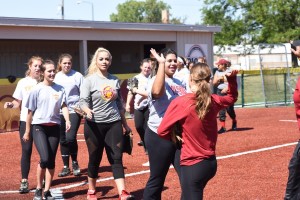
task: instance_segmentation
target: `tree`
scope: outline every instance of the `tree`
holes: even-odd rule
[[[201,10],[203,13],[203,20],[205,24],[209,24],[220,25],[222,28],[222,32],[215,34],[215,44],[221,45],[228,44],[234,45],[235,44],[246,44],[269,43],[285,43],[292,39],[292,40],[299,39],[300,31],[300,0],[224,0],[204,0],[205,5]]]
[[[110,20],[114,22],[126,22],[147,23],[161,23],[162,14],[162,10],[168,9],[172,8],[167,4],[161,1],[153,0],[139,1],[133,0],[129,0],[122,4],[118,4],[117,9],[118,13],[114,15],[114,13],[110,15]],[[177,23],[184,22],[184,18],[183,20],[178,18],[173,18],[169,21],[172,23]]]

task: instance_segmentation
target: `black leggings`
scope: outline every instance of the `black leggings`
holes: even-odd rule
[[[148,150],[148,153],[150,165],[150,176],[145,188],[143,196],[143,200],[160,200],[162,191],[167,173],[171,164],[173,164],[176,171],[180,178],[180,150],[178,150],[173,142],[160,138],[157,134],[148,128],[146,129],[145,138],[146,146]]]
[[[77,132],[80,125],[81,119],[80,115],[76,113],[72,113],[68,116],[70,116],[71,127],[70,131],[66,133],[65,124],[65,120],[62,114],[61,117],[60,136],[60,145],[61,155],[63,159],[64,166],[69,166],[69,157],[71,156],[72,161],[77,161],[78,146],[77,139]]]
[[[231,119],[234,120],[236,119],[236,115],[234,109],[234,105],[230,105],[232,106],[229,106],[226,108],[219,111],[219,120],[224,122],[226,119],[226,112],[227,112]],[[225,96],[228,94],[224,94],[220,92],[222,91],[219,89],[218,88],[217,93],[220,96]]]
[[[181,183],[183,196],[185,200],[202,200],[203,198],[203,191],[208,181],[215,176],[217,169],[217,161],[215,156],[214,156],[210,158],[209,158],[190,166],[181,166]]]
[[[144,139],[145,131],[147,127],[147,124],[149,116],[149,111],[148,107],[147,107],[142,110],[134,110],[134,120],[136,129],[140,137],[143,142],[144,143],[145,143]]]
[[[50,169],[54,169],[55,167],[55,159],[59,143],[60,129],[59,125],[49,126],[35,124],[32,128],[33,138],[35,145],[40,156],[40,167],[43,169],[47,168]]]
[[[24,142],[23,139],[22,139],[25,133],[26,126],[26,122],[22,121],[20,121],[19,132],[21,144],[22,149],[21,162],[21,169],[22,179],[28,179],[28,177],[30,169],[31,159],[33,142],[32,135],[32,125],[31,128],[30,133],[30,137],[28,141]]]
[[[283,199],[288,200],[299,200],[300,198],[300,141],[299,139],[298,143],[295,148],[293,154],[289,163],[288,170],[289,168],[289,174],[286,189],[285,198]]]
[[[98,178],[98,171],[100,163],[102,159],[103,150],[105,148],[108,160],[112,167],[112,171],[113,173],[114,179],[124,178],[124,170],[122,160],[122,150],[121,150],[123,142],[122,140],[123,136],[122,126],[121,121],[114,122],[110,123],[97,123],[86,120],[84,126],[84,134],[88,150],[89,155],[88,172],[88,177],[93,178]]]

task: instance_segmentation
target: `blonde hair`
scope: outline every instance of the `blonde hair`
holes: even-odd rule
[[[109,55],[110,63],[112,60],[112,56],[110,52],[106,49],[102,47],[99,47],[96,51],[91,60],[91,62],[88,69],[87,70],[87,76],[88,76],[95,73],[99,71],[99,68],[97,66],[97,58],[99,53],[101,52],[105,52]]]
[[[201,120],[203,120],[205,116],[209,111],[211,106],[211,89],[209,83],[211,76],[211,71],[209,67],[206,63],[197,63],[193,67],[192,66],[190,71],[191,81],[197,86],[197,90],[195,94],[196,106],[196,112]]]
[[[25,76],[29,76],[31,71],[30,68],[30,67],[32,64],[34,60],[38,60],[42,62],[43,64],[43,59],[41,57],[37,56],[33,56],[28,60],[27,64],[28,68],[26,72],[25,71]]]
[[[61,64],[63,59],[65,58],[69,58],[71,61],[72,63],[72,56],[69,54],[65,53],[60,55],[58,60],[57,67],[56,71],[58,72],[62,70],[62,68]]]

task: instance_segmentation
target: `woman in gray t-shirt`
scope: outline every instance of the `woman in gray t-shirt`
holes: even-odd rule
[[[126,131],[132,131],[125,120],[125,110],[123,107],[121,96],[119,79],[115,76],[111,75],[108,71],[112,61],[112,57],[109,51],[103,48],[98,48],[93,57],[86,76],[80,89],[80,96],[79,105],[82,111],[86,112],[86,120],[84,126],[84,134],[89,154],[88,173],[88,186],[89,188],[87,193],[88,199],[96,199],[96,182],[98,175],[98,171],[104,149],[105,148],[108,159],[112,167],[113,176],[121,199],[132,199],[134,195],[130,195],[125,189],[125,182],[124,169],[122,161],[122,145],[123,131],[122,124]]]
[[[43,75],[43,81],[40,83],[32,90],[26,103],[26,108],[28,108],[28,113],[26,123],[26,129],[25,134],[29,134],[32,127],[33,140],[40,157],[40,161],[37,170],[37,186],[34,199],[42,199],[42,181],[45,176],[44,199],[52,199],[51,193],[49,191],[54,174],[55,164],[55,159],[59,143],[60,130],[60,111],[61,109],[66,122],[66,131],[68,132],[71,126],[68,109],[66,105],[66,99],[64,87],[53,82],[55,75],[55,63],[51,60],[46,60],[42,66],[40,66],[41,75]]]

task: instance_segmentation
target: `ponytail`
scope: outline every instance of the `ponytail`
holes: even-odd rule
[[[206,115],[209,111],[211,106],[211,90],[209,82],[210,81],[211,73],[209,66],[205,63],[197,63],[191,68],[190,72],[191,76],[191,80],[193,83],[197,88],[196,92],[195,93],[196,106],[195,108],[198,115],[199,119],[203,120]]]

